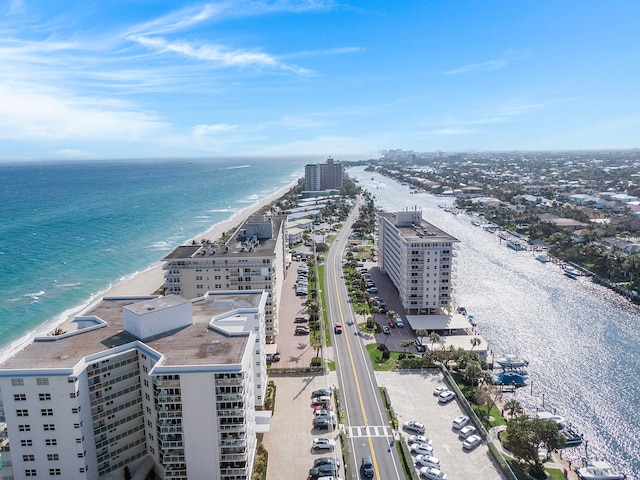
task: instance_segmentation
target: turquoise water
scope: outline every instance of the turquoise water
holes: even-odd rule
[[[302,175],[305,163],[321,161],[299,158],[262,159],[258,158],[205,160],[68,162],[13,164],[0,164],[0,344],[1,349],[32,332],[44,323],[85,302],[114,284],[155,264],[175,246],[185,242],[283,187]]]

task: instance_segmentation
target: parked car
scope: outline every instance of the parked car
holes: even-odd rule
[[[391,332],[390,328],[387,326],[383,326],[382,328],[382,332],[385,334],[390,334]]]
[[[335,324],[334,329],[334,333],[337,334],[342,334],[343,330],[343,328],[341,324]]]
[[[309,470],[309,477],[313,480],[317,480],[319,477],[324,476],[336,475],[339,471],[339,467],[334,464],[321,464]]]
[[[327,430],[331,429],[335,429],[336,425],[336,422],[334,418],[322,417],[317,417],[313,419],[313,427],[317,429],[325,429]]]
[[[418,353],[424,353],[426,350],[420,339],[416,339],[414,342]]]
[[[372,458],[370,455],[364,455],[362,458],[361,468],[363,476],[368,477],[370,478],[374,476],[374,470]]]
[[[463,441],[463,449],[467,450],[471,450],[478,446],[482,441],[481,437],[477,435],[472,435],[468,437]]]
[[[336,445],[336,441],[332,439],[324,438],[316,438],[313,440],[312,449],[317,450],[333,450]]]
[[[299,326],[295,328],[295,335],[309,335],[310,333],[310,329],[306,327]]]
[[[443,385],[438,385],[440,386],[435,387],[433,391],[433,395],[435,396],[439,396],[440,394],[441,393],[448,390],[448,387],[447,387]]]
[[[309,320],[307,318],[303,317],[295,317],[294,322],[295,323],[305,323]]]
[[[410,452],[413,454],[418,454],[430,456],[433,452],[433,446],[428,444],[411,444],[410,447]]]
[[[465,439],[472,435],[476,433],[476,429],[474,426],[470,425],[465,425],[459,432],[459,438],[461,439]]]
[[[313,391],[311,395],[312,398],[321,397],[329,397],[333,394],[331,389],[319,389],[314,391]]]
[[[458,415],[454,420],[452,426],[455,429],[460,429],[468,424],[470,420],[468,416],[464,415]]]
[[[331,417],[335,416],[335,413],[326,409],[322,409],[320,410],[315,410],[314,412],[314,416],[317,417]]]
[[[397,318],[396,317],[395,322],[397,326],[397,327],[402,328],[404,327],[404,324],[402,319],[401,318]]]
[[[316,458],[314,461],[314,466],[317,466],[325,464],[330,464],[335,465],[339,468],[340,467],[340,463],[339,459],[332,457],[319,457],[321,458]]]
[[[410,435],[408,438],[408,442],[409,444],[418,443],[425,443],[429,445],[432,445],[432,440],[428,438],[423,435]]]
[[[447,476],[445,473],[436,468],[428,467],[422,467],[420,470],[420,477],[425,478],[429,480],[446,480]]]
[[[393,319],[389,319],[388,322],[388,326],[392,328],[395,328],[396,326],[396,324],[394,320]]]
[[[438,399],[439,403],[445,404],[448,403],[454,399],[455,399],[455,393],[451,391],[447,390],[439,394]]]
[[[428,467],[435,468],[439,469],[441,463],[439,459],[433,456],[425,455],[416,455],[415,460],[416,466],[421,467]]]
[[[415,432],[419,434],[424,434],[425,430],[425,426],[421,423],[416,421],[405,421],[403,424],[403,429],[406,430]]]

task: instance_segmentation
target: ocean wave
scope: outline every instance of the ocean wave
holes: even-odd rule
[[[200,216],[196,216],[193,218],[200,219],[208,219],[211,217],[207,215],[198,215]]]
[[[32,302],[30,303],[36,303],[39,299],[41,296],[45,295],[45,291],[41,290],[42,291],[30,293],[25,294],[24,297],[32,299]]]
[[[165,241],[157,241],[159,242],[155,242],[148,247],[149,249],[159,251],[163,251],[172,249],[174,247]]]
[[[230,207],[226,207],[228,208],[217,209],[213,209],[206,211],[209,213],[229,213],[235,211]]]
[[[246,164],[248,165],[233,166],[222,169],[225,170],[231,170],[238,169],[249,168],[253,165],[249,164]]]
[[[64,288],[69,288],[79,286],[82,284],[79,282],[77,283],[70,283],[57,285],[57,287]]]

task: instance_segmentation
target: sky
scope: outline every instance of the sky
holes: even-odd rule
[[[0,160],[150,158],[311,155],[347,160],[375,157],[388,148],[422,152],[449,151],[619,149],[640,147],[640,1],[544,0],[535,1],[449,0],[235,0],[206,2],[174,0],[6,0],[0,3]]]

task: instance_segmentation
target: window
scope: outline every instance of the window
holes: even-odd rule
[[[37,473],[35,469],[29,469],[25,470],[25,476],[28,477],[33,477],[37,476]]]
[[[32,440],[21,440],[21,446],[25,447],[26,446],[32,446],[33,444]]]
[[[49,469],[49,475],[52,476],[60,476],[61,474],[61,469],[57,468],[53,468]]]
[[[16,416],[21,417],[25,417],[29,415],[28,410],[26,409],[20,409],[16,410]]]
[[[37,385],[49,385],[49,379],[47,378],[36,378]]]
[[[72,409],[72,413],[75,414],[79,413],[81,409],[81,407],[75,407],[73,408]]]
[[[81,428],[82,424],[82,422],[78,423],[76,423],[74,424],[74,428],[78,429]]]
[[[84,457],[84,453],[83,452],[79,452],[78,454],[77,452],[77,456],[78,458],[82,458]]]
[[[12,386],[23,386],[24,384],[24,379],[20,378],[12,378],[11,380]]]
[[[46,445],[49,446],[56,446],[57,444],[57,439],[46,439],[45,442]]]
[[[44,431],[55,431],[55,424],[44,424]]]
[[[19,431],[23,432],[28,431],[30,431],[30,425],[19,425]]]
[[[26,394],[14,394],[14,401],[26,401]]]
[[[51,400],[51,398],[52,398],[50,393],[40,393],[39,396],[39,400],[42,401]]]
[[[44,416],[53,416],[53,409],[41,409],[41,415]]]
[[[47,454],[47,460],[50,461],[58,461],[59,459],[59,454],[55,453],[56,454]]]
[[[25,454],[27,455],[22,455],[22,458],[24,462],[31,462],[35,461],[35,455],[31,454]]]

